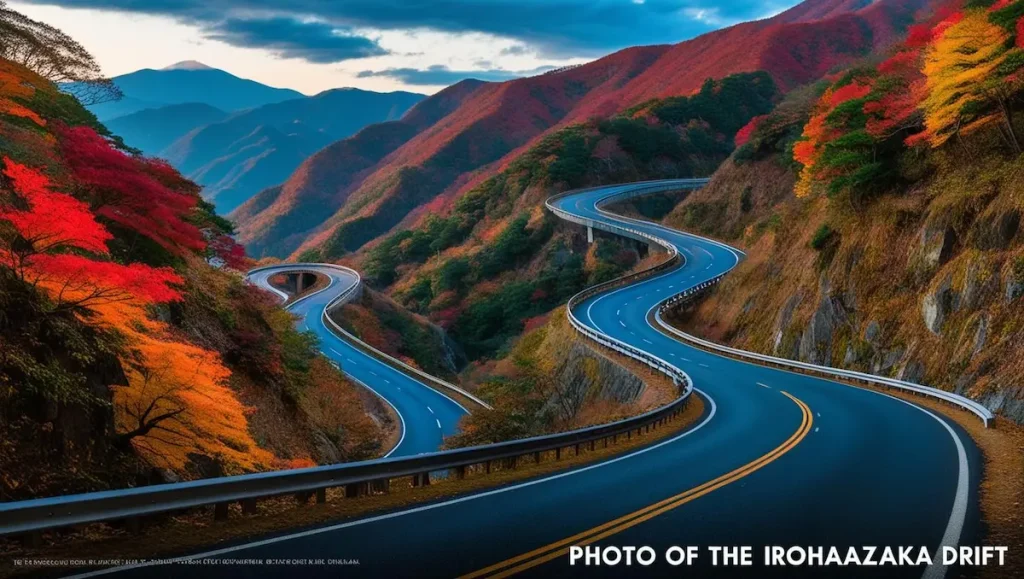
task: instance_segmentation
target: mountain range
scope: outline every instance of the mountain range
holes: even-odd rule
[[[253,255],[290,256],[314,249],[325,259],[337,259],[400,225],[404,228],[432,212],[441,211],[485,179],[498,172],[546,136],[562,127],[596,117],[609,117],[653,99],[689,94],[700,88],[706,79],[759,70],[768,72],[783,91],[819,78],[838,65],[851,61],[893,41],[927,0],[810,0],[773,17],[721,29],[678,44],[629,48],[581,66],[501,83],[464,81],[423,100],[399,123],[372,126],[311,156],[281,185],[263,191],[238,208],[233,215],[239,226],[239,237]]]
[[[282,182],[308,157],[327,144],[349,136],[368,124],[397,119],[424,96],[407,92],[380,93],[355,89],[334,89],[309,97],[293,91],[273,88],[192,61],[159,70],[147,69],[113,79],[126,95],[120,101],[97,105],[92,109],[114,133],[122,137],[127,144],[149,155],[163,158],[204,187],[204,196],[215,203],[221,213],[227,213],[262,189]],[[111,118],[113,113],[131,111]]]

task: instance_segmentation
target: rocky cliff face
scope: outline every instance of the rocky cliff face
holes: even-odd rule
[[[704,303],[678,321],[690,331],[739,347],[814,363],[849,368],[931,385],[970,396],[1009,418],[1024,423],[1024,250],[1024,237],[1020,233],[1020,214],[1024,201],[1024,160],[994,155],[965,164],[939,151],[929,161],[932,175],[910,189],[889,192],[858,208],[840,199],[799,200],[792,196],[792,170],[775,158],[723,166],[706,189],[681,202],[665,221],[682,229],[696,229],[746,250],[749,256]],[[688,214],[712,215],[695,227]],[[814,233],[826,226],[829,234],[816,242]],[[716,212],[699,211],[720,204]]]

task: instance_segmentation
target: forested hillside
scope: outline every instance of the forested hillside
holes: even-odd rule
[[[1024,291],[1024,243],[1019,232],[1024,196],[1020,137],[1024,62],[1024,1],[971,1],[943,4],[911,28],[904,43],[790,95],[773,113],[757,120],[736,138],[745,142],[705,188],[682,203],[665,219],[668,224],[718,237],[745,249],[750,256],[697,311],[682,313],[678,319],[688,329],[748,349],[923,382],[970,396],[1018,421],[1024,420],[1019,360],[1024,360],[1021,302]]]
[[[571,228],[557,227],[557,219],[542,208],[545,198],[556,192],[581,186],[646,179],[710,174],[732,149],[731,136],[753,117],[771,110],[777,90],[769,74],[751,72],[708,82],[693,96],[651,100],[609,119],[566,127],[544,139],[499,173],[448,204],[432,204],[417,226],[386,237],[367,251],[360,265],[370,283],[389,290],[405,307],[426,314],[446,328],[471,359],[495,355],[510,337],[519,334],[525,319],[549,311],[586,286],[616,277],[635,264],[644,248],[605,238],[590,247],[581,244]],[[342,255],[329,245],[318,258],[334,259]]]
[[[180,478],[193,478],[367,457],[379,453],[382,433],[368,413],[378,411],[370,400],[317,355],[313,339],[294,330],[292,318],[270,296],[244,283],[240,274],[250,263],[232,237],[232,226],[200,199],[199,188],[162,161],[140,157],[124,149],[76,98],[59,90],[51,80],[16,61],[0,58],[0,500],[26,498]],[[52,43],[33,53],[32,65],[51,72],[43,62],[74,75],[95,65],[84,51],[68,57],[68,46]],[[21,36],[4,35],[4,54],[11,54],[12,37],[34,40],[49,27],[25,19],[12,21],[6,11],[4,26],[20,26]]]
[[[448,110],[428,123],[403,126],[414,129],[390,141],[386,154],[377,154],[377,141],[355,137],[329,154],[327,150],[305,162],[283,186],[261,195],[258,205],[238,214],[241,241],[256,255],[296,256],[309,249],[327,248],[329,253],[352,252],[389,231],[421,216],[438,196],[450,201],[503,170],[531,147],[567,126],[610,117],[652,99],[689,95],[699,89],[707,78],[720,79],[735,73],[767,71],[782,91],[819,78],[833,68],[892,42],[927,0],[881,0],[877,2],[813,0],[766,19],[732,26],[674,45],[632,47],[580,66],[502,83],[460,83],[425,100],[412,110]],[[317,200],[316,204],[303,202],[306,197]]]

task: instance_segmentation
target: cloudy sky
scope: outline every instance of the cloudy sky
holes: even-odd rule
[[[8,5],[30,16],[57,26],[84,44],[111,76],[146,68],[160,68],[182,60],[194,60],[271,85],[289,87],[308,94],[346,85],[375,90],[407,89],[428,94],[466,77],[497,81],[533,74],[552,68],[585,62],[627,46],[677,42],[732,23],[769,16],[793,4],[792,0],[512,0],[11,0]]]

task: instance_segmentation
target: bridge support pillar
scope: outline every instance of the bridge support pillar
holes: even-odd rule
[[[588,243],[593,243],[594,241],[594,236],[593,227],[589,226],[587,228],[587,239]]]

